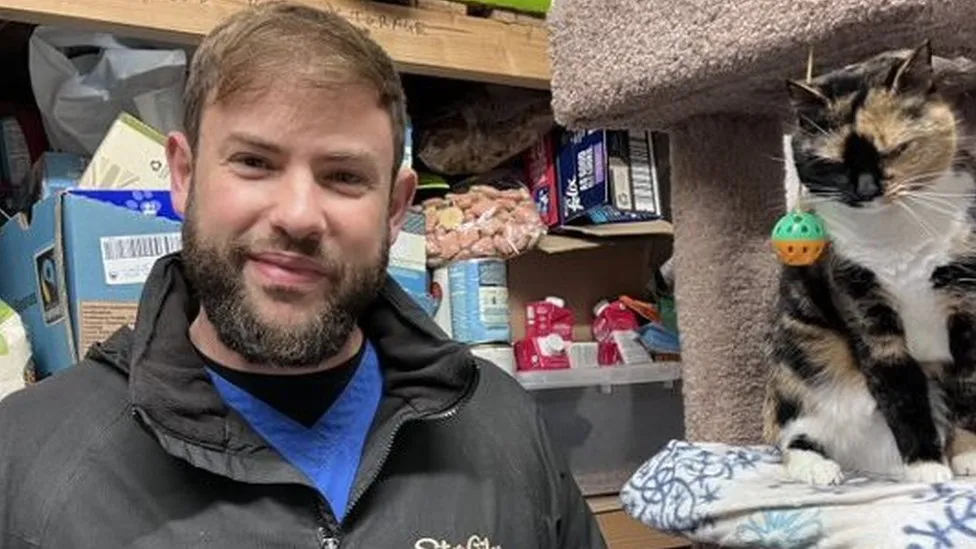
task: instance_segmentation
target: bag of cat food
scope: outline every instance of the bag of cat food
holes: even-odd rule
[[[422,203],[426,219],[427,266],[437,268],[449,262],[477,258],[511,258],[532,249],[547,231],[530,194],[523,184],[509,171],[488,174],[467,180],[456,186],[442,198],[430,198]]]
[[[25,328],[18,314],[4,302],[0,300],[0,399],[26,386],[32,379],[33,362],[31,349]]]

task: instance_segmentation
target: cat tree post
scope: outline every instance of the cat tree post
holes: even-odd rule
[[[676,294],[682,343],[684,402],[686,434],[689,439],[753,444],[760,433],[764,370],[760,352],[767,326],[765,319],[775,297],[777,261],[769,243],[770,229],[785,207],[782,164],[776,161],[782,154],[782,131],[779,122],[771,118],[717,115],[694,117],[671,128],[672,208],[674,221]]]

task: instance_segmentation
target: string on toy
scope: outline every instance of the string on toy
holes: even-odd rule
[[[804,198],[807,198],[808,191],[803,184],[797,181],[797,195],[796,200],[792,207],[788,213],[801,212],[806,211]],[[807,63],[806,68],[805,83],[812,86],[814,66],[814,48],[812,42],[808,47]]]
[[[796,201],[792,208],[774,225],[771,236],[771,242],[781,262],[787,265],[799,267],[812,265],[820,258],[828,242],[824,221],[813,211],[808,211],[804,206],[806,191],[801,182],[798,186]],[[808,48],[806,79],[806,85],[812,86],[813,76],[813,44]]]

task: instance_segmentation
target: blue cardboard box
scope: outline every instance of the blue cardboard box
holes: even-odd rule
[[[426,268],[426,215],[421,211],[412,209],[407,212],[403,227],[391,247],[387,272],[405,291],[409,295],[431,315],[433,311],[433,303],[428,293],[429,285],[429,273]]]
[[[35,355],[38,379],[75,364],[92,343],[103,340],[119,327],[133,322],[145,278],[157,257],[181,249],[180,222],[173,219],[149,215],[94,198],[90,190],[78,195],[75,191],[59,192],[33,205],[31,217],[17,215],[0,229],[0,298],[11,306],[24,321]]]
[[[612,154],[620,149],[613,141],[608,142],[609,132],[601,130],[560,131],[557,159],[557,172],[561,225],[600,224],[653,220],[661,217],[655,212],[623,210],[615,202],[611,164],[614,159]]]

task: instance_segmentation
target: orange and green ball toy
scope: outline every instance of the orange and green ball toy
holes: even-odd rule
[[[826,231],[823,220],[816,213],[799,210],[794,210],[783,216],[775,225],[772,232],[772,243],[781,261],[787,265],[794,266],[801,266],[812,265],[820,257],[827,245]]]

